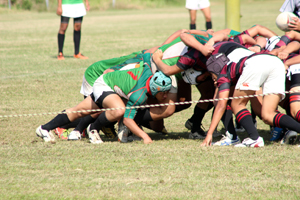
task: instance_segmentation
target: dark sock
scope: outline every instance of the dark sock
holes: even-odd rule
[[[82,117],[79,123],[75,128],[74,130],[76,130],[80,132],[81,134],[88,126],[88,125],[94,122],[95,122],[96,119],[92,117],[90,116],[92,115],[87,115],[89,116],[85,116],[83,119]]]
[[[253,140],[257,140],[259,136],[258,132],[254,125],[250,112],[246,109],[243,109],[236,114],[236,118],[238,122],[239,123],[243,126],[249,135],[249,137]]]
[[[42,125],[42,129],[47,130],[49,131],[54,129],[70,123],[71,122],[68,117],[67,114],[63,113],[65,114],[59,114],[49,122],[44,125]]]
[[[300,124],[295,120],[291,117],[287,115],[281,113],[277,113],[279,114],[276,114],[273,120],[273,123],[275,127],[284,128],[286,128],[290,130],[297,131],[295,132],[300,133]]]
[[[224,125],[226,131],[227,131],[234,136],[232,138],[233,140],[237,139],[237,135],[233,124],[233,120],[232,111],[230,107],[228,105],[227,108],[221,119]]]
[[[105,113],[107,112],[102,112],[104,113],[101,113],[95,121],[95,122],[91,124],[90,129],[91,130],[97,129],[95,130],[99,131],[102,128],[100,127],[106,126],[108,126],[115,123],[113,122],[112,122],[107,119]]]
[[[207,110],[202,109],[197,106],[195,106],[194,112],[193,116],[194,115],[192,123],[193,123],[193,125],[191,131],[193,133],[200,129],[201,125],[201,123],[207,111]]]
[[[81,118],[77,119],[70,123],[59,128],[69,129],[70,128],[75,128],[80,122]]]
[[[211,29],[212,27],[212,22],[210,21],[211,22],[206,22],[206,29]]]
[[[63,52],[63,48],[65,36],[64,34],[59,34],[58,32],[58,45],[59,53],[62,52]]]
[[[196,29],[196,24],[190,24],[190,30],[192,30]]]
[[[251,105],[251,112],[252,120],[255,124],[256,120],[256,115]]]
[[[75,54],[76,56],[79,52],[80,45],[81,31],[75,31],[74,29],[73,38],[75,50]]]

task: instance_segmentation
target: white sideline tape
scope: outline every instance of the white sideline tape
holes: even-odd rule
[[[243,96],[233,97],[214,99],[210,99],[193,101],[179,102],[172,103],[156,104],[144,105],[128,107],[112,108],[94,109],[90,110],[72,111],[67,113],[75,113],[92,112],[96,112],[112,110],[124,109],[139,108],[147,108],[164,106],[173,105],[181,105],[197,103],[202,103],[218,101],[223,100],[228,100],[246,98],[251,98],[261,96],[272,95],[279,94],[283,94],[281,93],[269,93],[265,94],[253,95]],[[42,113],[28,114],[24,114],[4,115],[0,115],[0,120],[1,118],[20,117],[24,117],[39,116],[46,115],[63,114],[68,112],[63,111],[65,112],[56,112]],[[287,91],[283,92],[286,94],[289,93],[293,93],[298,92],[300,91]]]

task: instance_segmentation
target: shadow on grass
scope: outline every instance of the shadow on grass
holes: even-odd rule
[[[167,140],[179,140],[183,139],[192,140],[194,139],[189,139],[189,133],[188,131],[184,132],[170,132],[166,135],[159,133],[151,132],[153,133],[148,133],[152,140],[156,141]],[[260,136],[264,138],[265,146],[272,145],[279,142],[280,141],[272,142],[270,141],[271,137],[272,137],[269,130],[258,130]],[[106,135],[101,135],[102,140],[105,142],[117,142],[118,140],[117,138],[111,139],[105,136]],[[241,133],[238,133],[239,138],[240,136],[241,141],[246,138],[249,137],[246,131]],[[222,135],[213,138],[213,142],[219,141],[222,137]],[[221,134],[225,134],[223,130],[220,130]]]

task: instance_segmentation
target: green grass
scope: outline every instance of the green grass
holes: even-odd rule
[[[192,115],[194,103],[190,109],[177,113],[164,121],[169,133],[166,137],[147,130],[155,143],[146,146],[141,142],[123,144],[104,138],[104,143],[100,145],[92,145],[85,139],[75,142],[68,142],[57,139],[55,144],[45,143],[35,136],[35,129],[55,116],[50,114],[28,117],[18,117],[0,118],[0,199],[296,199],[300,198],[299,148],[295,146],[281,146],[278,142],[270,143],[269,127],[259,120],[258,125],[259,132],[265,139],[266,147],[258,149],[244,149],[211,147],[207,148],[200,147],[201,141],[187,140],[187,130],[184,126],[185,121]],[[82,32],[81,51],[91,59],[85,60],[73,60],[72,21],[67,31],[64,50],[67,60],[57,61],[57,35],[60,19],[53,13],[26,12],[1,10],[0,19],[0,115],[44,113],[58,112],[75,105],[83,99],[79,92],[84,71],[91,64],[99,60],[117,57],[160,44],[171,34],[179,29],[188,28],[189,19],[186,9],[169,7],[165,9],[91,11],[84,19]],[[247,29],[255,24],[260,24],[268,27],[281,35],[274,22],[283,1],[241,1],[241,30]],[[217,30],[225,28],[224,13],[224,3],[212,1],[213,28]],[[203,125],[208,130],[211,112],[205,116]],[[199,13],[197,26],[204,29],[203,16]],[[200,96],[193,87],[193,100],[197,100]],[[244,139],[248,135],[244,133],[239,136]],[[220,123],[219,130],[223,131]]]

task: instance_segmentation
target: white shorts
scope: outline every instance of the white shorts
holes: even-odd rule
[[[62,16],[66,17],[75,18],[81,17],[85,15],[86,15],[86,11],[85,7],[83,3],[78,3],[80,4],[63,4],[62,7]]]
[[[263,94],[274,93],[278,93],[282,94],[282,100],[285,96],[285,70],[283,62],[277,57],[269,55],[261,54],[263,55],[257,55],[252,57],[245,61],[245,66],[241,75],[236,85],[235,89],[245,90],[249,90],[258,91],[262,86]]]
[[[108,86],[104,81],[103,79],[103,75],[101,75],[95,82],[93,86],[93,94],[95,98],[95,100],[98,100],[99,98],[103,93],[104,92],[108,91],[115,92],[115,91]]]
[[[241,58],[252,55],[253,54],[255,53],[247,49],[242,48],[238,48],[234,50],[229,54],[227,56],[230,61],[228,62],[233,62],[237,63]]]
[[[82,94],[85,96],[89,96],[93,91],[93,87],[86,81],[85,76],[83,76],[83,79],[80,92]]]
[[[291,65],[288,69],[287,76],[289,80],[291,80],[291,76],[295,74],[300,74],[300,64],[295,64]]]
[[[186,0],[186,8],[190,10],[198,10],[206,8],[210,6],[210,1],[208,0]]]
[[[86,80],[85,76],[83,76],[83,79],[80,92],[82,94],[85,96],[89,96],[93,91],[93,86],[90,85]],[[136,64],[137,63],[132,63],[134,64],[129,64],[120,69],[121,70],[126,70],[135,68]]]

